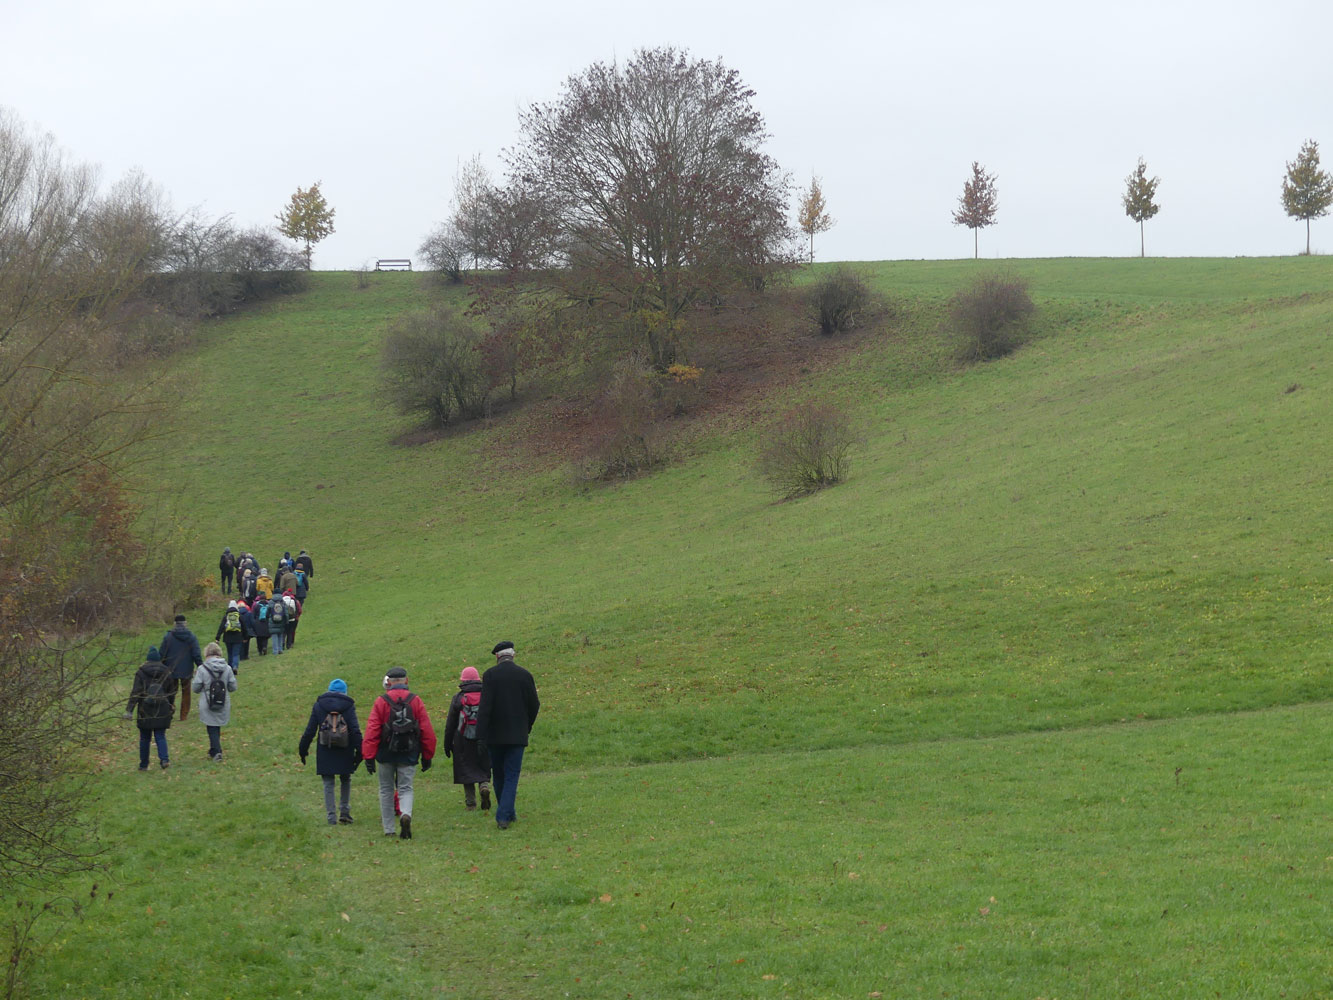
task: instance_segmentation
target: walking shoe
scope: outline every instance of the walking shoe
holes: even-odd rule
[[[481,801],[481,809],[484,811],[488,811],[491,805],[490,796],[490,789],[487,787],[482,787],[480,791]]]
[[[160,767],[164,770],[170,767],[170,761],[166,759],[160,760]]]
[[[149,766],[146,764],[139,766],[138,770],[141,772],[146,772],[149,770]]]
[[[501,820],[497,820],[497,827],[502,830],[504,830],[508,828],[510,824],[508,821]]]
[[[338,820],[334,817],[329,816],[327,820],[328,825],[338,825]]]
[[[353,824],[353,817],[349,814],[343,814],[338,821],[340,824],[349,825]]]
[[[410,814],[402,814],[400,818],[400,839],[412,839],[411,824],[411,818]]]

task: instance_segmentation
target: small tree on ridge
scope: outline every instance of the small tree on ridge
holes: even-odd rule
[[[978,232],[980,228],[988,227],[994,223],[997,210],[996,176],[987,174],[978,162],[974,161],[972,165],[972,176],[965,184],[963,193],[960,197],[958,207],[953,214],[953,223],[971,228],[974,233],[974,260],[979,256]]]
[[[828,231],[835,225],[835,220],[826,212],[826,203],[818,177],[813,176],[808,191],[802,196],[798,216],[798,223],[801,231],[809,237],[809,260],[813,264],[813,239],[816,234]]]
[[[1126,214],[1140,225],[1141,247],[1141,257],[1145,256],[1144,247],[1143,222],[1157,214],[1159,207],[1153,200],[1160,178],[1156,177],[1147,178],[1145,160],[1140,156],[1134,172],[1126,178],[1126,191],[1122,198]]]
[[[1333,201],[1333,180],[1325,170],[1321,170],[1317,142],[1311,139],[1303,144],[1295,162],[1287,162],[1287,168],[1282,187],[1282,201],[1285,212],[1291,217],[1306,222],[1307,230],[1306,256],[1310,254],[1310,219],[1326,216]]]
[[[276,216],[278,230],[282,235],[304,244],[304,253],[307,271],[311,269],[313,246],[334,232],[333,220],[336,210],[329,207],[320,190],[320,182],[316,182],[308,189],[298,188],[283,211]]]

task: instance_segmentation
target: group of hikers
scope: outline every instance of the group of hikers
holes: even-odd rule
[[[276,577],[260,566],[252,554],[245,552],[237,559],[227,546],[218,561],[223,595],[232,593],[233,577],[237,582],[235,599],[230,600],[214,639],[225,644],[227,661],[234,672],[238,671],[240,662],[249,658],[251,638],[256,640],[258,655],[280,654],[294,646],[297,627],[310,591],[313,574],[313,560],[303,548],[294,560],[287,551],[279,561]]]
[[[409,688],[406,668],[392,667],[383,678],[383,692],[375,698],[363,732],[345,680],[335,678],[315,702],[297,747],[301,765],[305,765],[312,743],[316,746],[316,772],[323,782],[325,811],[329,825],[350,824],[350,776],[360,764],[377,777],[383,834],[411,840],[415,774],[430,770],[441,742],[445,756],[453,761],[453,783],[463,786],[465,809],[489,811],[494,793],[496,826],[505,830],[516,820],[515,797],[528,737],[540,706],[533,675],[516,663],[513,642],[503,641],[492,648],[497,663],[482,674],[474,667],[464,667],[449,707],[443,740],[439,741],[426,706]],[[265,655],[271,640],[275,654],[292,645],[314,567],[304,549],[294,561],[284,555],[276,583],[261,569],[247,552],[223,574],[224,593],[231,592],[230,582],[239,569],[242,589],[228,605],[214,639],[202,649],[182,613],[135,674],[124,719],[136,719],[140,735],[140,772],[149,771],[150,750],[155,744],[161,769],[170,767],[166,732],[174,719],[178,694],[182,722],[189,714],[191,693],[199,694],[198,715],[208,734],[210,761],[222,761],[221,730],[229,722],[240,662],[248,658],[250,639],[257,639],[259,655]],[[303,573],[301,598],[283,580]],[[243,592],[246,581],[257,589],[252,598]]]

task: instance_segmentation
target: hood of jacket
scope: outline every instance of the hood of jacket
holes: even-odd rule
[[[318,696],[317,703],[324,711],[338,711],[344,714],[355,705],[354,700],[349,696],[339,692],[327,691]]]

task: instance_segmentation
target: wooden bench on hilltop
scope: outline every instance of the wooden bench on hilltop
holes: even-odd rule
[[[378,259],[375,263],[374,271],[406,270],[410,271],[412,268],[412,263],[410,259]]]

